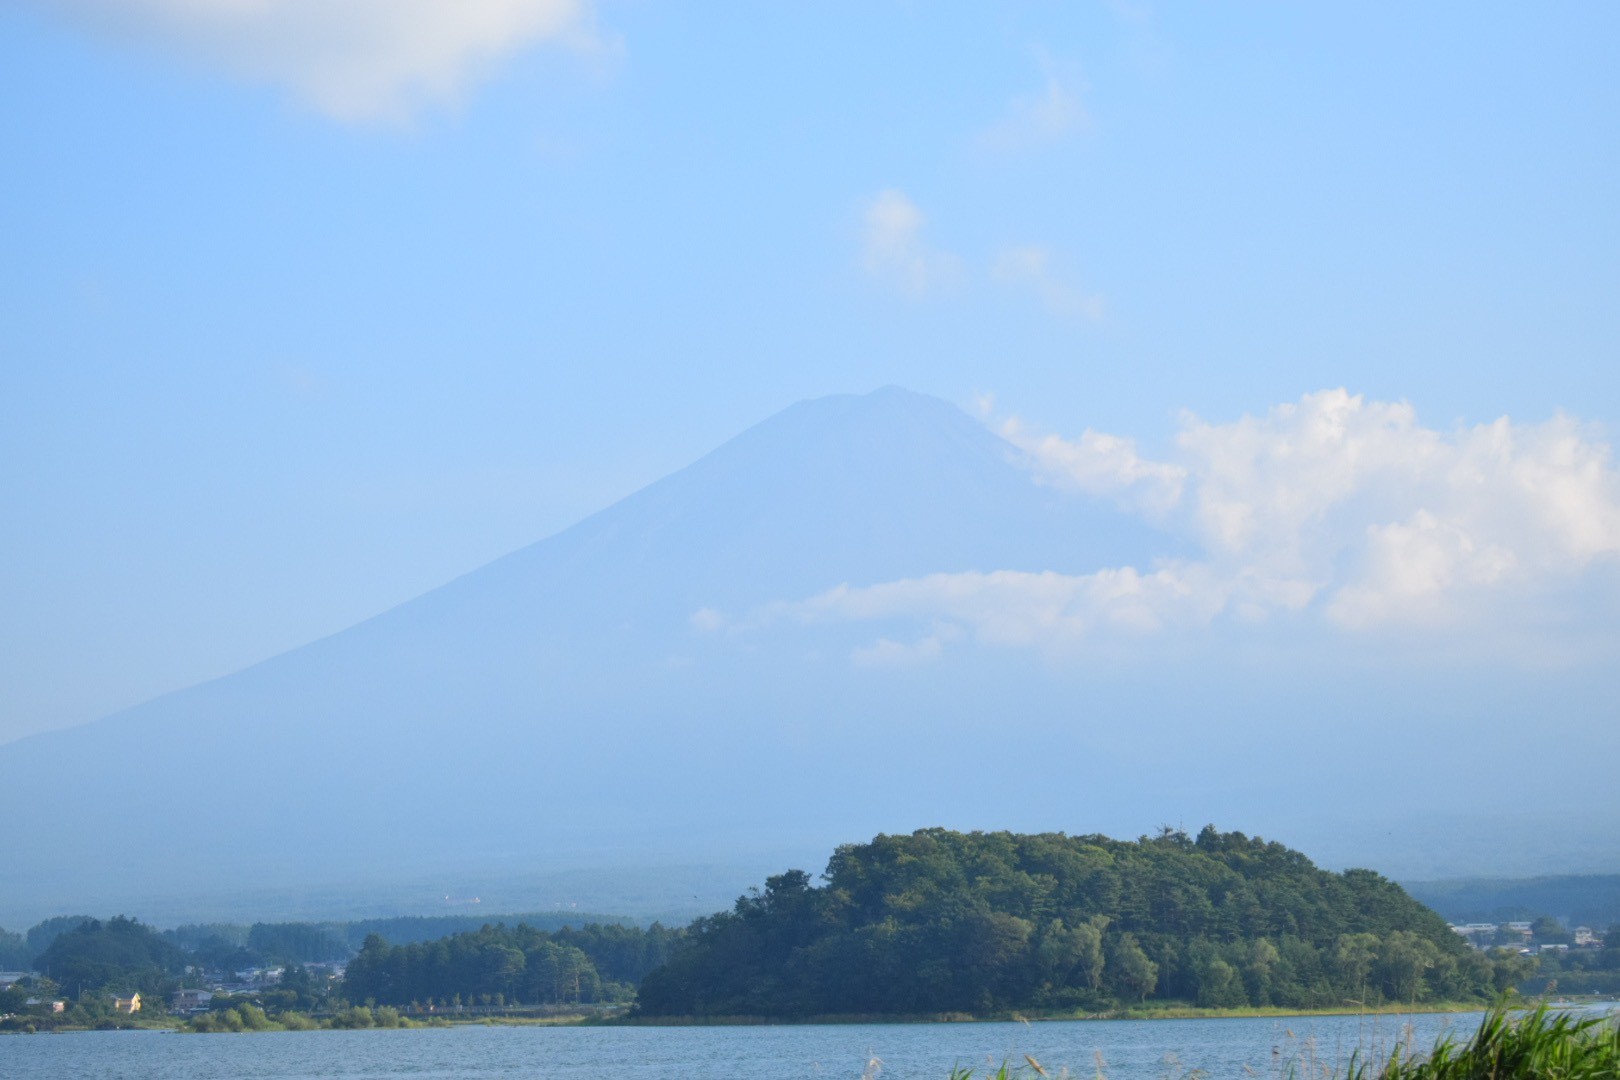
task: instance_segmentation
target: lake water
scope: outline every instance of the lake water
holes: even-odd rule
[[[1332,1075],[1358,1047],[1386,1053],[1406,1034],[1424,1049],[1445,1031],[1464,1038],[1478,1026],[1480,1013],[1409,1016],[947,1024],[649,1028],[641,1027],[464,1027],[382,1031],[345,1031],[198,1035],[161,1032],[105,1032],[0,1037],[0,1077],[22,1080],[156,1078],[167,1080],[312,1080],[316,1078],[451,1080],[479,1078],[543,1078],[547,1080],[667,1080],[710,1077],[743,1080],[796,1080],[825,1077],[858,1080],[871,1069],[880,1080],[945,1080],[953,1066],[971,1066],[980,1077],[986,1065],[1033,1056],[1052,1073],[1094,1079],[1099,1069],[1110,1080],[1184,1079],[1196,1068],[1211,1080],[1282,1076],[1290,1060],[1315,1065],[1302,1075]]]

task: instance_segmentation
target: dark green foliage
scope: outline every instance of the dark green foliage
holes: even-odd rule
[[[200,948],[225,946],[231,948],[246,947],[251,927],[226,923],[208,923],[204,924],[186,924],[161,932],[165,938],[188,952],[197,952]]]
[[[515,1005],[592,1003],[611,999],[624,991],[611,984],[605,986],[592,960],[578,947],[553,941],[553,936],[525,925],[510,928],[498,925],[433,941],[391,947],[378,934],[368,937],[345,971],[344,994],[352,1001],[371,1001],[391,1005],[480,1002]]]
[[[1532,942],[1536,944],[1569,944],[1572,940],[1572,935],[1557,918],[1549,916],[1540,916],[1532,920],[1531,928]]]
[[[27,935],[27,943],[31,957],[39,955],[49,948],[59,935],[86,922],[91,921],[92,917],[87,915],[76,915],[72,916],[57,916],[45,919],[28,930]]]
[[[445,915],[441,916],[407,916],[347,921],[257,923],[250,925],[218,923],[185,925],[164,932],[164,937],[199,957],[207,966],[228,969],[285,963],[339,960],[352,956],[372,933],[396,945],[438,940],[453,934],[475,932],[491,922],[490,916]],[[630,920],[617,917],[557,912],[504,915],[498,918],[509,925],[523,924],[547,932],[567,930],[586,934],[606,928],[623,928],[631,937],[641,933]],[[632,980],[638,979],[645,969],[636,972]]]
[[[269,963],[264,956],[243,946],[232,944],[223,938],[210,937],[199,943],[191,952],[193,963],[206,970],[222,972],[228,975],[252,968],[265,966]]]
[[[31,961],[38,951],[30,948],[23,934],[0,929],[0,970],[28,970]]]
[[[550,937],[556,944],[575,947],[588,956],[603,980],[635,986],[649,972],[667,961],[677,940],[684,932],[655,922],[648,929],[617,923],[598,923],[575,927],[565,926],[551,933]]]
[[[155,999],[169,989],[188,962],[186,954],[150,928],[134,920],[119,916],[102,922],[92,918],[57,936],[35,962],[35,969],[46,973],[70,995],[106,990],[138,992]]]
[[[465,915],[409,916],[360,920],[350,922],[315,924],[346,941],[351,952],[358,950],[368,936],[375,934],[396,945],[433,941],[455,934],[476,932],[496,918],[509,925],[525,925],[543,932],[592,925],[632,925],[631,921],[613,916],[553,911],[504,915]]]
[[[333,934],[320,924],[306,923],[258,923],[251,926],[246,948],[271,962],[278,964],[332,961],[344,959],[353,952],[342,938]]]
[[[732,911],[697,920],[669,963],[642,980],[639,1007],[647,1015],[759,1015],[902,1014],[1105,1007],[1159,997],[1224,1005],[1337,1006],[1351,1000],[1373,1002],[1490,997],[1498,988],[1494,960],[1472,951],[1435,915],[1378,874],[1358,869],[1333,875],[1279,844],[1207,828],[1195,839],[1174,830],[1135,842],[1058,834],[958,833],[936,828],[837,849],[818,889],[801,870],[769,878],[765,889],[740,899]]]
[[[1620,928],[1610,928],[1603,949],[1586,948],[1543,952],[1535,966],[1525,965],[1526,969],[1518,985],[1529,993],[1595,994],[1620,995]]]
[[[335,1029],[400,1028],[411,1026],[411,1022],[402,1016],[396,1009],[386,1006],[371,1007],[365,1006],[354,1006],[338,1013],[331,1018],[330,1026]]]
[[[244,1002],[227,1008],[213,1010],[193,1018],[187,1023],[190,1030],[201,1032],[235,1032],[276,1030],[279,1026],[266,1013],[263,1009],[251,1003]]]

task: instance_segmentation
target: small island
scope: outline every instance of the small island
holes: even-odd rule
[[[1220,1010],[1418,1008],[1492,1000],[1528,974],[1531,966],[1515,953],[1473,950],[1434,912],[1373,871],[1326,872],[1282,844],[1207,827],[1195,837],[1171,828],[1136,841],[1060,834],[966,833],[929,829],[837,849],[819,887],[800,870],[771,877],[763,890],[739,900],[734,910],[695,922],[666,963],[643,979],[636,1009],[639,1017],[762,1018],[1097,1015],[1147,1007]]]

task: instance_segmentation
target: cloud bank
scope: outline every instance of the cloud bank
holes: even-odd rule
[[[523,49],[548,41],[581,50],[595,47],[587,0],[62,0],[46,6],[100,32],[177,51],[244,78],[286,86],[307,103],[339,121],[401,120],[424,106],[456,100],[474,80]]]
[[[939,574],[858,588],[845,587],[773,608],[763,620],[813,623],[912,622],[919,626],[917,641],[905,644],[885,639],[856,657],[862,663],[926,661],[960,636],[991,645],[1062,650],[1102,635],[1135,636],[1301,617],[1344,633],[1364,634],[1384,628],[1476,628],[1541,601],[1557,606],[1590,568],[1620,557],[1620,479],[1609,448],[1593,429],[1566,415],[1527,425],[1507,419],[1446,431],[1422,426],[1408,403],[1375,402],[1339,389],[1322,391],[1233,422],[1215,425],[1186,414],[1167,460],[1146,459],[1130,438],[1088,431],[1075,440],[1033,433],[1015,418],[999,425],[1041,482],[1115,500],[1120,507],[1196,544],[1197,557],[1070,574],[1003,571]]]

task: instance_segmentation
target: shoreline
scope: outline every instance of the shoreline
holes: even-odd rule
[[[366,1029],[371,1030],[445,1029],[475,1026],[538,1027],[731,1027],[904,1025],[1140,1021],[1145,1020],[1193,1020],[1276,1019],[1349,1016],[1387,1017],[1488,1012],[1491,1005],[1481,1002],[1438,1002],[1419,1005],[1401,1004],[1366,1007],[1341,1006],[1314,1008],[1259,1007],[1221,1008],[1169,1005],[1163,1008],[1131,1008],[1101,1012],[1014,1013],[982,1015],[959,1013],[893,1015],[835,1014],[801,1018],[733,1017],[605,1017],[581,1014],[546,1017],[522,1016],[484,1016],[459,1019],[441,1016],[426,1021],[413,1018],[407,1025]],[[9,1035],[75,1034],[108,1030],[172,1032],[183,1034],[243,1034],[345,1030],[326,1026],[283,1028],[279,1026],[238,1032],[197,1032],[188,1030],[184,1018],[167,1018],[163,1021],[138,1022],[115,1027],[52,1027],[32,1032],[17,1030],[0,1032]],[[1556,1004],[1572,1006],[1611,1003],[1613,999],[1599,994],[1587,999],[1564,999]],[[1509,1006],[1510,1011],[1529,1010],[1546,1003],[1524,998]]]
[[[1128,1008],[1098,1012],[1002,1013],[982,1015],[962,1013],[921,1014],[828,1014],[798,1018],[734,1016],[720,1017],[630,1017],[596,1022],[616,1026],[671,1027],[742,1026],[790,1026],[904,1024],[1092,1022],[1195,1019],[1246,1019],[1360,1015],[1381,1016],[1484,1012],[1491,1006],[1486,1002],[1439,1002],[1416,1005],[1406,1004],[1361,1007],[1337,1006],[1314,1008],[1260,1007],[1221,1008],[1169,1005],[1163,1008]],[[1512,1007],[1534,1007],[1529,1003]]]

